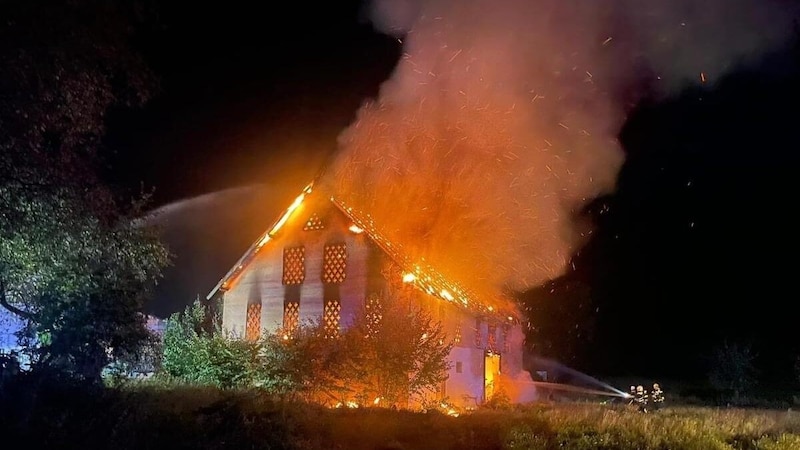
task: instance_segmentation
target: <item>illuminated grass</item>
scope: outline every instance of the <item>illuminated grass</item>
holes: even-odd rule
[[[188,387],[178,388],[148,386],[142,388],[106,391],[100,394],[75,391],[39,392],[33,409],[5,409],[0,421],[0,429],[8,438],[28,443],[35,448],[62,448],[65,442],[76,448],[230,448],[341,449],[361,450],[386,449],[508,449],[512,450],[561,449],[653,450],[682,449],[787,450],[800,448],[800,413],[784,410],[722,409],[695,407],[668,408],[646,415],[621,405],[579,404],[536,405],[505,410],[480,410],[454,418],[438,413],[420,413],[382,409],[326,409],[318,406],[270,399],[256,392],[232,391]]]

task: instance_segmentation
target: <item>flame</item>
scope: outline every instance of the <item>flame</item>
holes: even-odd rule
[[[273,226],[268,233],[261,238],[256,247],[260,248],[272,239],[304,201],[306,195],[310,194],[312,190],[313,182],[304,188],[300,195],[298,195],[291,205],[284,212],[279,219]]]
[[[441,298],[451,302],[457,302],[461,307],[472,308],[485,312],[496,313],[501,319],[509,314],[513,315],[516,311],[513,305],[497,305],[491,306],[475,298],[475,293],[461,284],[452,282],[423,259],[415,262],[405,253],[405,248],[401,245],[392,243],[381,231],[370,215],[357,210],[346,204],[339,198],[331,197],[331,201],[352,220],[354,225],[364,230],[374,242],[403,267],[402,281],[407,284],[412,284],[427,294]]]

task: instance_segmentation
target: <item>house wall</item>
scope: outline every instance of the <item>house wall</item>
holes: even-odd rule
[[[365,233],[355,234],[348,229],[352,223],[325,199],[324,203],[309,202],[301,206],[270,243],[261,249],[223,297],[223,327],[236,337],[245,337],[247,308],[250,303],[261,303],[261,326],[264,332],[274,332],[282,326],[285,300],[289,298],[299,299],[300,320],[320,320],[323,315],[325,297],[337,296],[341,303],[340,328],[346,328],[363,308],[365,300],[371,293],[378,293],[386,284],[380,271],[385,255],[369,239]],[[501,354],[501,370],[504,380],[522,380],[506,391],[513,400],[532,401],[533,392],[530,377],[522,368],[522,352],[524,337],[520,326],[497,318],[479,317],[453,305],[409,287],[409,293],[443,325],[445,333],[454,344],[450,357],[451,366],[441,395],[454,404],[463,407],[473,407],[485,401],[484,382],[484,358],[488,350]],[[322,279],[324,245],[344,242],[347,250],[346,279],[340,284],[326,287]],[[302,245],[305,249],[305,278],[303,284],[292,286],[283,285],[283,249]],[[305,232],[303,226],[314,211],[325,222],[325,229]],[[490,324],[495,324],[495,338],[491,346],[488,335]],[[508,333],[503,334],[503,325],[508,326]]]
[[[274,332],[283,325],[284,300],[289,299],[299,299],[300,321],[319,321],[323,314],[326,288],[329,296],[337,298],[341,303],[340,328],[348,326],[363,307],[369,288],[376,285],[374,280],[368,282],[368,277],[374,277],[366,264],[377,250],[363,233],[355,234],[348,229],[350,222],[330,204],[326,206],[310,203],[301,206],[279,232],[274,239],[261,249],[228,291],[224,293],[222,327],[239,338],[245,335],[247,307],[249,303],[261,303],[261,327],[264,332]],[[324,250],[325,244],[345,243],[347,252],[345,280],[341,283],[326,286],[322,279]],[[283,284],[283,252],[286,247],[305,247],[305,278],[302,284],[288,286]],[[310,215],[315,212],[325,224],[323,229],[305,231],[303,227]]]

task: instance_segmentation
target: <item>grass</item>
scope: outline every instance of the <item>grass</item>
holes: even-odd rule
[[[64,387],[41,389],[34,394],[21,388],[0,398],[4,406],[0,412],[0,436],[7,442],[25,442],[29,448],[207,449],[346,449],[350,450],[399,449],[512,449],[516,450],[555,449],[699,449],[778,450],[800,449],[800,413],[784,410],[689,407],[668,407],[650,414],[642,414],[624,405],[581,403],[521,406],[499,410],[483,409],[456,418],[437,413],[419,413],[378,409],[327,409],[314,405],[276,401],[252,391],[227,391],[198,387],[163,387],[141,386],[88,392]]]

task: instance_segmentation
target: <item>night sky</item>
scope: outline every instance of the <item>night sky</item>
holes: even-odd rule
[[[800,349],[795,289],[797,244],[796,218],[800,87],[799,55],[796,32],[786,45],[774,48],[712,83],[697,82],[670,96],[642,100],[631,108],[619,137],[626,156],[615,192],[592,203],[586,212],[597,223],[591,238],[577,255],[564,276],[524,295],[525,303],[556,324],[537,322],[564,340],[538,347],[549,356],[571,346],[568,364],[603,374],[661,374],[678,378],[701,377],[710,351],[723,341],[752,343],[759,355],[759,366],[766,379],[784,382]],[[301,3],[296,6],[256,7],[236,1],[210,7],[197,2],[162,5],[157,26],[140,35],[136,44],[161,80],[161,91],[144,109],[117,111],[110,117],[106,146],[113,151],[108,178],[130,192],[143,186],[155,188],[155,208],[166,207],[159,217],[175,258],[149,309],[162,317],[205,295],[277,213],[337,149],[336,137],[352,121],[363,100],[377,94],[380,84],[390,76],[403,50],[399,40],[374,31],[355,1],[324,2],[327,7]]]

